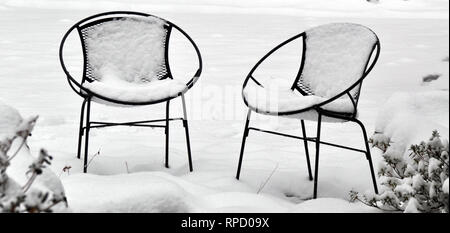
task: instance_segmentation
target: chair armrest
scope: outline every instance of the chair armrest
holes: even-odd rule
[[[84,87],[74,78],[72,76],[68,70],[65,64],[63,54],[64,50],[64,46],[67,38],[77,26],[75,25],[70,28],[63,37],[61,43],[60,42],[59,54],[59,58],[61,66],[65,74],[71,88],[79,95],[83,98],[87,96],[82,92],[91,93],[88,89]],[[79,88],[79,90],[76,89]]]
[[[196,83],[200,76],[202,71],[201,67],[199,68],[198,69],[194,75],[192,79],[191,79],[186,83],[186,87],[187,85],[189,90],[195,83]]]
[[[244,89],[249,79],[252,79],[256,83],[261,86],[262,86],[253,76],[254,71],[272,54],[279,49],[292,41],[305,36],[305,32],[299,33],[301,34],[296,35],[281,43],[271,50],[259,60],[251,70],[248,75],[247,75],[243,85],[243,89]]]

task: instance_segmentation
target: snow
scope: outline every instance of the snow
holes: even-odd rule
[[[306,35],[306,45],[305,62],[299,82],[299,86],[303,83],[309,87],[315,95],[331,98],[339,94],[347,89],[363,76],[365,70],[366,64],[370,58],[370,55],[377,40],[376,35],[369,29],[361,25],[345,23],[334,23],[313,28],[305,31]],[[357,88],[349,92],[354,96]]]
[[[430,158],[428,166],[428,175],[429,177],[433,177],[434,176],[433,173],[437,171],[441,170],[440,167],[442,163],[438,159],[434,158]]]
[[[293,81],[291,82],[285,79],[273,78],[264,83],[264,87],[260,86],[250,79],[246,87],[243,91],[244,97],[248,104],[252,107],[261,111],[274,113],[278,113],[302,110],[319,104],[329,99],[314,95],[303,96],[300,92],[291,89]],[[322,107],[323,109],[345,113],[353,113],[354,109],[353,104],[347,95],[343,98],[340,98]],[[309,116],[314,116],[313,110],[302,114],[295,114],[296,118],[308,119],[313,120],[318,118],[316,117],[313,118]]]
[[[449,109],[448,103],[449,99],[448,91],[434,90],[428,90],[415,93],[411,92],[399,92],[392,95],[384,105],[378,114],[376,126],[376,131],[385,134],[393,143],[391,149],[395,150],[398,148],[405,151],[405,154],[409,154],[406,150],[411,144],[416,144],[427,139],[433,130],[437,130],[445,139],[448,138],[448,125],[449,117],[448,113]]]
[[[383,151],[386,151],[390,144],[390,138],[383,134],[375,132],[372,136],[371,138],[372,140],[372,146],[375,147],[379,148]]]
[[[145,102],[161,100],[166,98],[178,96],[180,93],[184,93],[188,88],[185,83],[178,81],[180,80],[170,79],[157,80],[147,83],[137,84],[124,81],[120,79],[107,79],[103,81],[84,82],[82,86],[93,92],[112,99],[117,100],[131,102]]]
[[[363,1],[205,1],[195,0],[179,5],[179,1],[135,1],[131,4],[117,1],[51,1],[1,0],[0,26],[0,98],[18,109],[24,116],[40,114],[40,118],[28,143],[32,154],[45,147],[54,158],[50,169],[62,180],[70,208],[77,212],[156,211],[167,206],[173,211],[208,212],[320,212],[371,212],[376,210],[358,203],[348,203],[349,190],[373,192],[367,161],[361,154],[325,146],[321,147],[318,200],[311,200],[313,184],[308,178],[302,141],[253,132],[248,137],[240,181],[234,178],[236,170],[246,111],[241,95],[243,81],[250,68],[269,50],[285,39],[314,26],[335,22],[350,22],[365,25],[376,32],[382,43],[381,58],[364,84],[358,108],[369,135],[378,130],[390,138],[393,144],[404,140],[405,145],[429,138],[432,129],[437,128],[442,136],[448,138],[448,63],[441,60],[448,55],[448,1],[436,0],[384,1],[374,4]],[[90,156],[101,149],[101,154],[92,160],[87,175],[82,174],[82,160],[76,159],[77,133],[81,98],[70,89],[58,62],[57,53],[60,40],[64,32],[77,21],[90,15],[112,9],[143,11],[157,15],[176,23],[190,34],[201,50],[204,62],[204,69],[198,82],[186,95],[194,170],[189,174],[184,133],[180,123],[171,123],[170,154],[170,169],[164,168],[164,132],[158,129],[118,127],[91,130]],[[129,121],[164,117],[164,105],[130,108],[116,108],[93,103],[92,119],[106,121]],[[340,124],[324,124],[322,137],[327,141],[360,148],[364,147],[359,127],[350,123]],[[299,119],[279,118],[254,114],[250,125],[291,134],[301,135]],[[300,49],[292,49],[288,55],[282,56],[282,64],[273,68],[278,73],[283,73],[281,67],[291,65],[298,71]],[[178,97],[171,102],[171,117],[182,116],[181,102]],[[443,74],[438,80],[423,84],[422,77],[435,73]],[[166,199],[151,190],[153,181],[165,193],[170,192]],[[315,123],[306,121],[307,136],[314,136]],[[376,149],[372,149],[375,170],[382,154]],[[189,59],[180,59],[179,71],[187,72]],[[261,192],[257,192],[278,164],[276,171]],[[99,202],[101,192],[114,206]],[[310,143],[310,154],[314,154],[314,147]],[[279,78],[292,78],[281,74]]]
[[[3,138],[12,136],[15,132],[16,128],[20,125],[23,120],[21,116],[18,111],[14,108],[0,101],[0,140],[4,139]]]
[[[67,198],[72,207],[72,210],[76,212],[82,211],[93,212],[124,212],[187,212],[191,211],[189,196],[183,188],[171,181],[148,173],[135,173],[133,174],[106,176],[102,176],[87,174],[78,174],[70,176],[65,182],[68,188],[67,192],[68,194]],[[96,205],[92,206],[93,201]]]
[[[118,79],[131,83],[142,83],[151,82],[159,78],[158,73],[162,72],[165,63],[164,56],[165,51],[164,47],[166,32],[164,25],[164,21],[153,17],[143,18],[128,18],[110,21],[82,30],[85,37],[88,64],[92,69],[92,75],[96,81],[102,81]]]
[[[20,150],[18,154],[11,162],[11,164],[7,171],[8,175],[21,185],[23,185],[28,181],[28,177],[26,173],[29,169],[29,167],[35,159],[35,155],[34,157],[26,146]],[[37,177],[35,181],[31,187],[34,189],[50,191],[53,195],[57,195],[61,197],[65,197],[65,192],[64,187],[59,178],[48,166],[42,170],[42,174]],[[13,152],[20,144],[22,139],[18,139],[11,148]]]
[[[290,212],[301,213],[360,213],[376,213],[380,211],[374,209],[368,209],[361,204],[353,204],[348,201],[339,199],[331,198],[322,198],[315,200],[309,200],[302,203],[296,206],[290,210]]]
[[[418,201],[414,198],[410,198],[405,209],[404,213],[420,213],[420,211],[418,211],[418,205],[419,205]]]
[[[395,191],[393,192],[400,193],[405,196],[409,195],[413,195],[414,193],[414,191],[411,185],[412,181],[412,179],[405,179],[402,184],[398,185],[394,190]]]
[[[422,176],[420,174],[416,174],[415,176],[414,174],[412,181],[413,179],[413,188],[417,190],[420,190],[421,187],[426,185],[425,181],[424,181]]]
[[[209,212],[275,212],[281,212],[285,211],[290,205],[279,199],[264,195],[256,195],[251,193],[235,192],[224,192],[206,196],[204,202],[210,205],[206,211]]]

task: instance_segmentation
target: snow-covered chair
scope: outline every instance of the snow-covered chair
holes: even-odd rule
[[[130,126],[159,127],[165,129],[165,166],[169,168],[169,122],[175,120],[182,120],[185,131],[190,172],[193,170],[192,165],[188,125],[184,95],[194,84],[198,79],[202,70],[202,59],[198,48],[189,35],[176,25],[164,19],[144,13],[124,11],[116,11],[98,14],[84,19],[72,26],[66,33],[61,41],[59,53],[61,64],[71,88],[84,99],[81,108],[77,157],[80,158],[81,153],[82,137],[85,136],[84,151],[84,172],[87,172],[89,133],[90,129],[95,128],[114,126]],[[90,120],[91,101],[107,104],[133,106],[137,106],[166,103],[166,118],[162,119],[118,123],[93,121]],[[171,33],[176,30],[188,39],[198,57],[198,68],[192,78],[187,83],[174,79],[169,64],[169,40]],[[66,40],[71,33],[76,31],[79,35],[83,54],[83,73],[81,81],[77,81],[70,73],[64,62],[64,52]],[[181,95],[184,118],[169,118],[169,106],[170,100]],[[84,111],[87,115],[84,121]],[[166,122],[163,125],[157,122]]]
[[[374,189],[378,193],[365,126],[357,118],[357,106],[363,80],[373,68],[378,58],[380,50],[379,40],[375,33],[362,25],[346,23],[333,23],[312,28],[285,41],[266,54],[251,70],[244,82],[242,91],[244,102],[249,108],[245,125],[236,178],[239,179],[246,139],[250,130],[254,130],[304,140],[304,145],[309,175],[309,179],[313,181],[308,149],[308,141],[315,142],[316,149],[313,197],[317,198],[317,187],[320,144],[338,147],[364,153],[369,163]],[[257,69],[269,56],[282,47],[297,39],[302,39],[302,57],[299,69],[295,79],[289,81],[272,79],[265,82],[256,78],[254,74]],[[355,122],[361,127],[365,143],[365,150],[358,149],[322,141],[320,139],[321,125],[322,121],[331,122]],[[249,124],[252,111],[262,114],[296,118],[301,120],[301,126],[303,133],[302,137],[250,127]],[[304,120],[317,121],[317,137],[306,137]]]

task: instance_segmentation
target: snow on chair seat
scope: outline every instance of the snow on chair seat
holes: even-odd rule
[[[310,108],[327,100],[327,98],[314,95],[303,95],[296,90],[292,90],[292,83],[288,82],[284,79],[272,79],[265,83],[267,88],[257,84],[252,80],[249,81],[243,90],[243,97],[249,108],[253,109],[259,113],[274,115],[281,115],[286,117],[303,119],[308,120],[314,120],[318,118],[315,110]],[[338,112],[344,115],[352,115],[355,109],[352,102],[348,97],[344,97],[331,102],[321,107],[323,109],[329,111]],[[336,122],[342,122],[346,120],[332,118],[324,118],[325,121]],[[303,109],[312,109],[293,114],[287,114]]]
[[[170,79],[158,80],[143,84],[130,83],[119,79],[107,81],[106,80],[100,81],[86,82],[82,84],[82,86],[93,92],[101,95],[110,99],[113,99],[125,102],[149,102],[176,97],[187,91],[188,87],[185,83],[178,80]],[[101,98],[96,101],[101,101]]]

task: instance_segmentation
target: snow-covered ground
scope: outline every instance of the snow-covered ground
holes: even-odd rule
[[[362,154],[322,146],[319,176],[319,199],[311,201],[313,184],[308,178],[302,141],[253,132],[248,139],[240,182],[234,178],[236,170],[246,111],[241,95],[242,83],[247,73],[257,60],[278,43],[313,26],[331,22],[350,22],[363,24],[374,30],[381,39],[381,58],[364,84],[359,106],[360,118],[365,124],[369,133],[380,131],[407,144],[427,139],[433,129],[438,129],[441,135],[448,138],[449,111],[448,70],[449,40],[448,1],[440,0],[381,1],[377,4],[360,1],[269,1],[263,4],[258,1],[216,1],[196,0],[189,4],[179,5],[180,1],[131,1],[127,4],[116,1],[96,1],[95,7],[88,1],[12,1],[2,0],[0,6],[0,99],[17,108],[23,116],[39,114],[40,118],[28,143],[34,155],[43,146],[55,157],[51,169],[61,178],[71,210],[85,212],[102,211],[184,212],[371,212],[375,210],[358,203],[348,203],[348,192],[353,189],[362,192],[372,190],[368,164]],[[189,174],[183,128],[180,122],[171,124],[170,155],[171,169],[164,168],[164,132],[159,129],[116,127],[91,131],[90,155],[101,152],[90,162],[88,175],[82,173],[82,161],[76,159],[77,133],[81,100],[70,88],[61,69],[58,58],[59,43],[66,30],[77,21],[92,14],[113,9],[136,10],[155,14],[174,22],[190,34],[201,50],[205,68],[197,84],[187,94],[194,172]],[[164,105],[130,108],[110,107],[93,103],[92,120],[123,121],[164,117]],[[363,139],[359,128],[351,123],[323,125],[323,140],[363,148]],[[301,135],[300,120],[255,116],[253,124],[263,128]],[[280,68],[296,67],[300,51],[290,50],[280,57]],[[171,102],[171,116],[182,116],[181,99]],[[290,72],[272,68],[268,68],[269,75],[282,77]],[[427,83],[421,81],[427,74],[442,74],[438,80]],[[372,149],[375,166],[381,160],[380,151]],[[307,121],[307,131],[312,135],[315,131],[315,123]],[[181,63],[179,72],[187,71],[187,66]],[[67,166],[71,167],[66,173],[62,170]],[[309,150],[314,154],[312,143]]]

